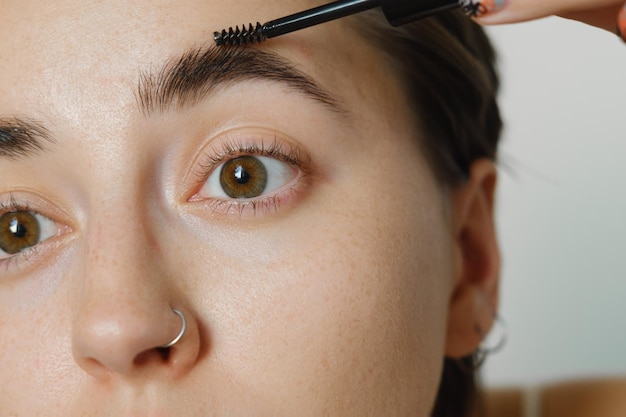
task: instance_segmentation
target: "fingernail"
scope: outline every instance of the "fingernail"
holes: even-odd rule
[[[474,18],[478,18],[493,14],[501,10],[507,6],[510,0],[460,0],[461,7],[464,12],[469,16]]]
[[[618,14],[616,31],[618,36],[625,42],[626,42],[626,4],[624,4],[624,5]]]

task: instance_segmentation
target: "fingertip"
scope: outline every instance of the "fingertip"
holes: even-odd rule
[[[626,3],[625,3],[618,13],[616,25],[616,33],[620,39],[626,43]]]
[[[510,1],[511,0],[460,0],[462,10],[470,17],[481,23],[490,17],[496,15],[507,7]]]

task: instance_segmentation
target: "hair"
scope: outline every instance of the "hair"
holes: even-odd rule
[[[444,185],[452,188],[461,185],[468,179],[472,162],[480,158],[495,160],[502,123],[496,99],[499,83],[495,62],[495,52],[483,29],[459,10],[446,12],[415,22],[395,28],[390,25],[378,10],[361,14],[354,22],[357,30],[386,56],[402,82],[415,115],[416,126],[422,134],[422,146],[436,178]],[[471,355],[460,359],[445,358],[440,386],[432,413],[432,417],[467,417],[476,413],[479,406],[475,360]]]

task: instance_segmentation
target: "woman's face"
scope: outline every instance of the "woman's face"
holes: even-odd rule
[[[118,1],[100,2],[0,0],[0,153],[0,387],[0,411],[6,416],[426,416],[432,406],[444,353],[448,306],[453,287],[453,244],[441,193],[423,157],[401,87],[377,51],[364,42],[343,20],[294,33],[239,52],[213,50],[212,31],[244,22],[269,20],[312,6],[299,1]],[[156,349],[177,335],[182,322],[171,308],[184,312],[188,327],[182,339],[170,349]]]

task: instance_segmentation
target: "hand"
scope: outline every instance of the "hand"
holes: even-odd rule
[[[480,2],[482,8],[476,13],[477,20],[483,24],[495,24],[521,22],[554,15],[576,20],[614,32],[618,23],[618,15],[620,23],[619,27],[624,35],[626,31],[626,5],[623,0],[465,0],[466,7],[475,5]]]

